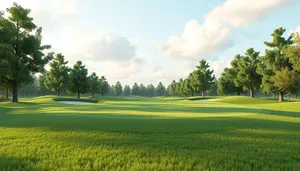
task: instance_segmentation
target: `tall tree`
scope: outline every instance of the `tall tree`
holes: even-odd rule
[[[270,48],[265,51],[265,55],[261,59],[262,61],[265,65],[264,69],[268,70],[266,71],[268,72],[263,72],[263,77],[272,79],[275,75],[276,71],[279,71],[283,69],[283,68],[287,68],[288,70],[292,70],[292,65],[289,61],[288,57],[286,56],[285,49],[293,43],[292,40],[292,35],[287,38],[283,36],[286,30],[287,29],[285,29],[281,27],[276,29],[275,29],[271,35],[272,37],[272,41],[270,42],[264,42],[266,46]],[[283,94],[284,96],[284,92],[283,92],[278,88],[274,82],[274,84],[279,93],[279,101],[283,101],[284,99]],[[266,86],[267,87],[273,87],[271,86],[267,85],[262,85],[262,87]],[[264,84],[268,84],[270,82],[261,82]]]
[[[77,97],[80,98],[80,95],[83,93],[87,93],[89,89],[88,76],[88,71],[82,63],[81,61],[77,61],[76,63],[71,70],[70,75],[70,86],[69,88],[70,92],[75,93],[77,93]]]
[[[124,96],[130,96],[131,94],[131,89],[129,85],[125,85],[124,87],[124,91],[123,92]]]
[[[156,96],[155,95],[155,87],[151,84],[149,85],[148,85],[146,89],[147,95],[147,96],[152,97]]]
[[[210,67],[208,63],[204,60],[202,60],[199,62],[199,66],[196,66],[197,69],[192,72],[191,82],[194,90],[195,90],[200,93],[201,91],[202,93],[202,97],[204,97],[204,93],[205,91],[210,89],[212,84],[214,83],[215,77],[213,74],[213,70],[210,70],[209,67]]]
[[[288,46],[286,50],[287,56],[289,60],[293,65],[294,70],[300,71],[300,33],[293,33],[293,38],[294,46]]]
[[[163,96],[165,92],[165,88],[163,84],[160,82],[159,82],[158,86],[156,88],[156,92],[157,96]]]
[[[61,90],[66,87],[67,84],[69,79],[69,71],[70,71],[69,67],[65,66],[68,64],[68,61],[65,61],[65,59],[63,55],[61,54],[57,54],[54,59],[50,64],[50,69],[48,73],[47,71],[45,83],[46,88],[54,92],[56,92],[57,96],[60,96]]]
[[[140,84],[139,87],[139,95],[142,96],[146,96],[146,87],[142,84]]]
[[[0,52],[1,64],[0,68],[6,72],[1,76],[7,83],[11,84],[13,96],[12,102],[18,102],[18,89],[21,84],[26,84],[31,78],[31,74],[35,74],[44,70],[44,66],[51,60],[52,54],[44,55],[43,51],[50,48],[50,45],[41,45],[42,39],[42,28],[40,27],[38,28],[33,22],[33,18],[29,17],[30,9],[26,9],[19,5],[14,2],[13,6],[7,9],[8,17],[9,18],[5,18],[4,15],[0,15]]]
[[[250,94],[250,97],[254,97],[254,90],[256,90],[261,84],[261,78],[262,76],[258,73],[257,72],[258,65],[260,64],[260,60],[258,59],[259,55],[259,52],[257,52],[253,49],[255,48],[249,48],[245,53],[245,57],[244,55],[239,63],[238,62],[239,71],[237,74],[237,80],[240,82],[244,89],[245,89],[249,90]]]
[[[92,95],[94,98],[96,93],[100,93],[101,84],[100,83],[99,78],[96,74],[96,73],[93,72],[88,78],[89,86],[89,90],[91,94],[92,92]]]
[[[275,82],[275,86],[278,87],[279,91],[284,92],[282,93],[286,93],[289,95],[297,88],[299,88],[300,78],[300,77],[299,73],[294,70],[290,71],[288,68],[284,68],[279,71],[276,71],[275,74],[274,78]]]
[[[109,93],[109,89],[110,89],[109,85],[105,77],[103,76],[102,76],[99,81],[100,81],[100,88],[99,93],[100,91],[101,96],[105,96],[104,95]]]
[[[225,72],[227,78],[234,82],[236,89],[237,95],[239,96],[243,91],[243,86],[239,79],[236,79],[237,74],[239,73],[239,69],[238,65],[241,61],[242,57],[240,54],[237,54],[231,62],[231,68],[228,68]]]
[[[118,96],[122,95],[123,90],[122,87],[121,83],[118,81],[117,81],[114,87],[115,92],[116,96]]]
[[[233,81],[232,78],[225,73],[229,72],[229,70],[228,68],[225,68],[223,73],[221,75],[219,79],[218,80],[218,94],[221,95],[226,95],[226,96],[230,94],[234,94],[232,93],[236,92],[236,87],[234,83],[234,79]]]
[[[133,87],[132,85],[132,95],[134,96],[138,96],[139,94],[139,87],[137,83],[134,83]]]
[[[191,84],[191,82],[190,78],[186,78],[183,82],[183,94],[185,97],[189,96],[193,96],[194,93],[193,88]]]
[[[168,91],[169,89],[169,94],[173,96],[175,99],[176,93],[176,82],[174,79],[170,85],[169,84],[169,88]]]
[[[181,79],[177,82],[176,83],[176,94],[181,97],[183,96],[183,79]]]

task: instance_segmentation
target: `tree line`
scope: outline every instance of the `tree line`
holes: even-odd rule
[[[169,93],[173,96],[187,97],[197,94],[205,95],[205,92],[214,91],[217,86],[217,95],[240,95],[243,93],[248,92],[250,97],[255,97],[255,91],[259,90],[258,93],[267,94],[272,94],[275,99],[275,93],[278,93],[279,101],[284,101],[284,95],[288,95],[295,94],[297,97],[300,87],[300,37],[299,33],[294,33],[285,39],[284,34],[286,30],[281,27],[274,30],[271,35],[272,39],[270,42],[266,41],[264,43],[267,47],[264,55],[260,55],[260,52],[252,48],[247,49],[243,55],[237,54],[231,62],[231,66],[229,68],[225,68],[218,80],[213,74],[213,70],[209,69],[209,65],[205,60],[201,60],[200,63],[193,72],[189,74],[187,78],[176,81],[174,80],[169,86]]]

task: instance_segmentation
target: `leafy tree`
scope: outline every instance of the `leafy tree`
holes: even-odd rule
[[[46,73],[44,73],[40,75],[39,76],[37,80],[36,87],[37,87],[37,91],[43,95],[45,95],[49,93],[49,90],[46,88],[45,83],[46,77]]]
[[[213,74],[213,70],[210,70],[209,67],[210,67],[208,63],[204,60],[201,60],[199,66],[195,66],[198,68],[192,72],[191,81],[193,89],[198,93],[202,92],[202,97],[204,97],[204,93],[205,91],[210,89],[212,84],[214,83],[215,77]]]
[[[293,43],[292,40],[292,36],[290,36],[286,39],[283,35],[285,32],[287,30],[281,27],[279,28],[274,30],[272,34],[271,35],[273,39],[272,42],[264,42],[266,46],[270,48],[265,51],[265,55],[261,59],[265,66],[265,67],[262,68],[268,71],[262,72],[264,78],[265,76],[264,80],[270,78],[274,80],[273,78],[275,75],[276,71],[280,71],[284,68],[287,68],[288,70],[292,70],[292,64],[290,63],[288,58],[285,52],[285,49]],[[279,101],[283,101],[284,99],[283,97],[284,93],[276,86],[276,82],[274,84],[279,93]],[[269,85],[265,85],[265,84],[274,83],[272,82],[263,81],[262,83],[262,87],[267,87],[264,89],[272,88],[274,88],[273,87]]]
[[[68,82],[69,76],[68,74],[70,70],[69,67],[65,66],[68,64],[68,61],[65,61],[65,59],[63,55],[61,54],[57,54],[54,59],[50,64],[50,70],[46,75],[46,79],[44,83],[45,83],[46,88],[52,91],[57,93],[57,96],[60,96],[61,91],[64,87],[65,89]]]
[[[176,93],[176,82],[174,79],[170,85],[169,84],[169,89],[168,90],[170,95],[172,95],[175,99]]]
[[[275,82],[275,86],[278,87],[279,91],[286,93],[290,95],[296,88],[299,88],[300,77],[299,73],[298,73],[294,70],[290,71],[288,68],[284,68],[279,71],[276,71],[275,74],[274,78]]]
[[[20,85],[30,83],[31,78],[31,74],[35,74],[44,70],[44,66],[51,60],[52,56],[51,53],[45,56],[43,52],[45,49],[49,49],[51,47],[48,45],[41,45],[42,37],[41,35],[42,31],[41,27],[37,28],[37,27],[33,22],[33,18],[29,17],[30,9],[26,9],[19,5],[14,2],[13,6],[7,9],[8,17],[9,18],[5,18],[1,13],[0,18],[0,56],[1,66],[0,64],[1,72],[4,71],[6,72],[0,75],[5,81],[11,85],[12,89],[13,97],[12,102],[18,102],[18,89]]]
[[[218,92],[218,80],[215,78],[214,82],[209,90],[207,91],[208,95],[213,96],[217,96]]]
[[[132,86],[132,95],[137,96],[139,95],[139,87],[137,83],[133,83],[135,84]]]
[[[221,75],[219,79],[218,80],[218,94],[221,95],[226,95],[226,96],[230,94],[234,94],[232,93],[236,92],[236,87],[233,80],[232,79],[227,73],[231,71],[229,70],[231,69],[225,68],[223,73]]]
[[[234,82],[236,89],[237,95],[239,96],[243,91],[243,86],[239,79],[236,79],[238,72],[239,74],[240,67],[239,69],[238,64],[241,62],[242,56],[239,54],[234,57],[234,58],[231,62],[231,68],[230,68],[225,72],[227,79],[229,79]]]
[[[163,96],[165,92],[165,88],[163,84],[160,82],[159,81],[158,87],[157,85],[156,92],[157,96]]]
[[[122,95],[123,90],[122,87],[121,83],[118,81],[117,81],[114,87],[115,92],[116,96],[118,96]]]
[[[109,93],[110,86],[109,85],[105,77],[103,76],[102,76],[99,81],[100,81],[100,87],[99,91],[101,95],[102,96],[103,96],[108,93]],[[114,89],[115,88],[111,89],[114,90]]]
[[[183,79],[181,79],[177,82],[176,83],[176,94],[181,97],[183,96]]]
[[[124,90],[123,92],[124,96],[130,96],[131,94],[131,89],[129,85],[125,85]]]
[[[142,84],[140,84],[139,89],[139,95],[142,96],[146,96],[146,87]]]
[[[287,56],[289,60],[293,65],[294,70],[300,71],[300,33],[295,33],[291,36],[293,36],[293,41],[295,45],[293,46],[288,46],[286,50],[287,54]]]
[[[111,96],[115,96],[116,95],[115,91],[115,87],[116,86],[112,85],[110,86],[109,87],[109,95]]]
[[[99,78],[96,74],[96,73],[93,72],[88,78],[89,84],[89,89],[91,90],[89,90],[92,94],[93,98],[94,97],[96,93],[100,93],[101,84],[99,80]]]
[[[260,60],[258,59],[259,55],[259,52],[257,52],[253,49],[255,48],[249,48],[246,52],[239,63],[238,62],[239,71],[237,74],[237,80],[240,82],[244,89],[245,89],[249,90],[250,94],[250,97],[254,97],[254,90],[258,88],[261,84],[261,78],[262,76],[258,73],[256,72],[259,64],[260,64]]]
[[[77,93],[77,97],[80,98],[80,94],[85,93],[87,93],[89,89],[89,83],[87,75],[88,75],[88,71],[82,63],[81,61],[77,61],[75,65],[73,67],[70,72],[70,86],[69,88],[70,92],[75,93]]]
[[[183,94],[185,97],[189,96],[193,96],[194,93],[193,88],[191,84],[191,80],[188,78],[186,78],[183,82]]]
[[[155,95],[155,87],[151,84],[149,85],[148,85],[146,89],[147,95],[147,96],[152,97],[156,96]]]

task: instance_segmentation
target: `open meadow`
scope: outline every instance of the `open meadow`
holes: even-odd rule
[[[219,97],[215,100],[195,99],[127,97],[100,97],[96,99],[81,99],[94,103],[81,105],[64,104],[59,101],[68,99],[49,96],[24,99],[20,103],[0,102],[0,170],[81,170],[214,170],[298,170],[300,166],[300,101],[280,103],[272,100],[256,99],[245,97]]]

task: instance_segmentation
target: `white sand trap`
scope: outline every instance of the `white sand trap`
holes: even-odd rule
[[[195,100],[193,101],[200,102],[206,102],[217,101],[221,99],[204,99],[202,100]]]
[[[58,101],[58,102],[66,104],[74,104],[72,105],[79,104],[95,104],[90,102],[74,101]]]

